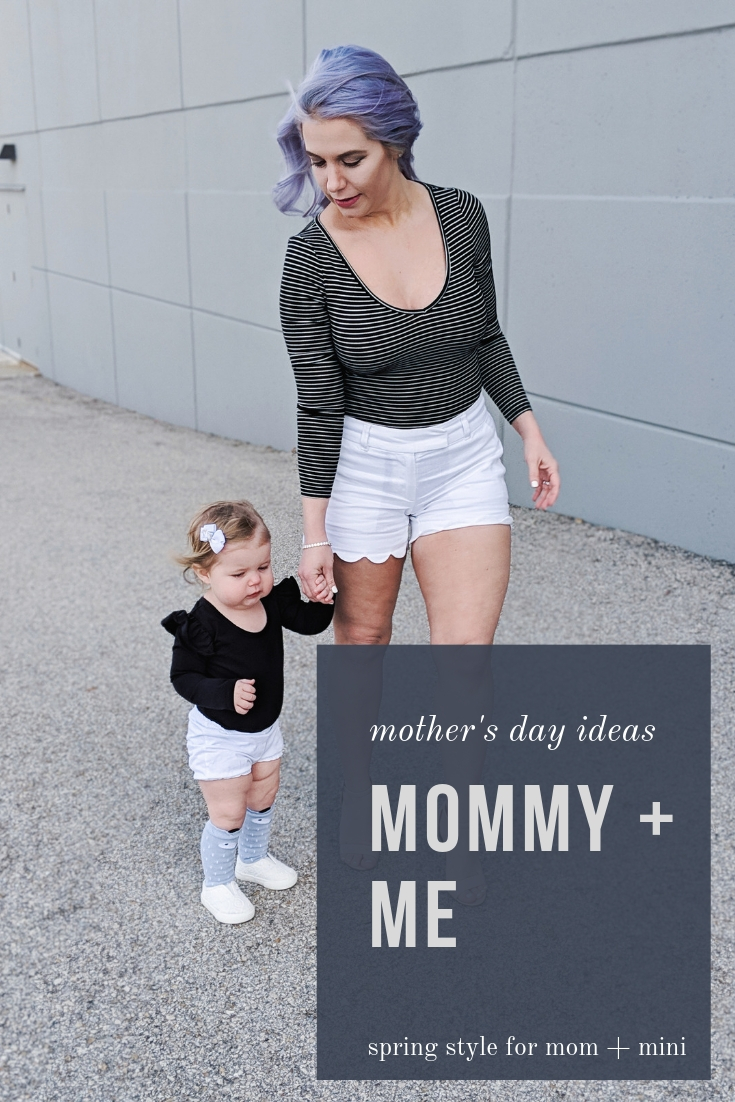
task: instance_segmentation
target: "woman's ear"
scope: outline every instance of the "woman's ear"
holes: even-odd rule
[[[394,145],[387,143],[382,143],[390,158],[394,160],[397,163],[400,158],[403,154],[404,150]]]

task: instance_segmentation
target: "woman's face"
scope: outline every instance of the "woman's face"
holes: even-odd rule
[[[403,179],[397,164],[397,155],[378,141],[368,138],[358,124],[347,118],[323,119],[310,117],[302,125],[302,135],[317,184],[332,203],[347,217],[363,217],[381,208],[398,179]]]

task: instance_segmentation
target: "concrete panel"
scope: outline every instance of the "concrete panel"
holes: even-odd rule
[[[296,444],[296,393],[289,361],[281,334],[232,321],[194,312],[198,426],[200,430],[281,449],[289,449]]]
[[[547,0],[518,0],[517,25],[517,48],[519,53],[566,49],[599,43],[621,41],[648,35],[662,35],[706,28],[735,22],[735,0],[707,0],[703,3],[694,3],[690,0],[601,0],[595,3],[584,0],[557,0],[552,4]]]
[[[185,198],[183,192],[155,191],[127,191],[109,190],[107,194],[107,209],[111,282],[113,286],[185,305],[189,305],[189,290]]]
[[[513,98],[513,65],[508,63],[427,74],[412,78],[408,82],[418,102],[424,127],[415,146],[416,167],[420,177],[431,182],[464,188],[476,194],[505,194],[510,188]]]
[[[128,408],[177,424],[195,427],[194,386],[190,313],[187,309],[115,291],[112,295],[119,403]]]
[[[0,161],[0,188],[11,186],[13,188],[24,182],[19,164],[6,160]],[[10,133],[6,134],[0,133],[0,143],[15,141],[16,149],[20,153],[18,140],[13,137]],[[24,135],[23,144],[25,145],[27,139]],[[31,140],[35,137],[31,135]]]
[[[0,0],[0,25],[2,29],[2,37],[0,41],[0,132],[11,134],[35,129],[33,86],[27,8],[25,0]]]
[[[217,4],[202,4],[200,0],[180,0],[182,67],[185,106],[215,103],[283,92],[288,81],[297,84],[302,76],[303,43],[302,38],[302,0],[217,0]]]
[[[103,192],[99,190],[44,188],[42,195],[46,243],[47,266],[53,271],[105,284],[109,281]]]
[[[29,8],[38,126],[42,128],[73,125],[99,119],[94,11],[93,0],[45,0],[45,3],[30,3]]]
[[[39,135],[43,179],[58,188],[141,190],[184,190],[186,186],[186,153],[183,112],[142,118],[107,122],[97,125],[46,132]]]
[[[195,190],[256,191],[268,193],[283,172],[283,163],[275,135],[278,123],[288,107],[288,97],[277,97],[237,104],[198,109],[185,113],[189,187]]]
[[[735,561],[735,513],[731,506],[732,487],[735,480],[735,447],[556,403],[531,395],[532,404],[548,443],[560,464],[562,491],[555,512],[576,516],[597,524],[636,532],[715,558]],[[518,436],[512,429],[505,432],[505,458],[511,502],[531,506],[531,494]]]
[[[517,65],[515,188],[516,192],[601,194],[735,196],[735,163],[731,107],[735,102],[735,30],[711,35],[698,35],[529,59]]]
[[[512,0],[465,0],[451,5],[442,0],[373,0],[370,4],[359,0],[308,0],[306,5],[307,57],[309,64],[322,48],[351,43],[367,47],[385,56],[399,73],[407,73],[498,58],[510,55],[512,34]]]
[[[30,339],[24,353],[24,358],[35,365],[43,374],[54,378],[54,369],[51,336],[48,285],[48,276],[46,272],[33,268],[31,276],[31,326]]]
[[[52,367],[47,286],[44,265],[34,265],[33,247],[31,230],[37,218],[40,222],[37,191],[4,191],[0,185],[0,312],[2,316],[2,333],[0,341],[10,351],[50,373]]]
[[[50,274],[48,278],[54,362],[54,377],[57,382],[67,385],[85,394],[111,402],[117,402],[115,379],[110,300],[109,289],[82,281]]]
[[[95,0],[101,110],[103,117],[130,115],[181,107],[177,0]]]
[[[107,122],[96,129],[100,131],[99,145],[100,171],[108,188],[132,190],[186,189],[186,157],[185,128],[183,112],[143,118]]]
[[[735,391],[732,384],[732,350],[735,345],[735,315],[731,290],[735,276],[735,202],[513,199],[511,230],[509,337],[527,388],[553,398],[735,443]]]
[[[0,300],[3,323],[1,340],[4,347],[17,356],[25,358],[30,345],[33,326],[31,304],[33,299],[26,194],[22,191],[0,190],[0,255],[2,262],[0,269]]]
[[[23,156],[20,165],[26,192],[26,201],[28,214],[29,246],[31,264],[44,269],[47,265],[43,215],[39,134],[23,136]]]
[[[43,132],[38,135],[43,180],[52,188],[65,189],[85,188],[90,189],[104,189],[106,156],[105,139],[105,126],[95,125]]]
[[[288,238],[300,229],[300,221],[285,217],[277,211],[268,195],[210,192],[189,194],[189,223],[192,277],[192,297],[194,306],[254,323],[279,329],[278,299],[283,262]]]
[[[38,134],[25,134],[18,138],[0,135],[0,144],[12,139],[16,144],[17,158],[16,162],[0,161],[0,202],[2,201],[3,189],[9,186],[11,190],[4,193],[11,196],[17,187],[26,188],[24,193],[28,220],[28,233],[31,263],[41,267],[45,267],[40,196],[40,176],[39,143]]]

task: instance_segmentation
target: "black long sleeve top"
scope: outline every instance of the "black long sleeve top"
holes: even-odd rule
[[[251,632],[239,627],[218,611],[212,603],[202,597],[189,613],[182,610],[173,612],[162,621],[162,626],[174,636],[171,680],[177,692],[196,706],[207,717],[226,729],[257,733],[271,726],[281,714],[284,689],[284,668],[283,627],[302,635],[313,635],[324,631],[332,620],[334,605],[302,601],[297,581],[291,576],[280,582],[262,601],[267,616],[265,628],[258,632]],[[236,680],[254,678],[256,697],[254,705],[245,715],[234,710],[234,691]]]
[[[406,310],[383,302],[361,281],[320,221],[315,219],[288,241],[281,291],[282,328],[295,375],[298,395],[298,458],[303,495],[329,498],[338,464],[345,414],[367,422],[399,428],[419,428],[437,424],[468,410],[484,388],[510,423],[531,407],[497,317],[488,221],[479,199],[459,189],[425,185],[432,199],[444,241],[447,273],[440,295],[424,309]]]

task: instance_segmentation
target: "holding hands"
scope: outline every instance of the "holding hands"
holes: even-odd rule
[[[303,547],[298,573],[304,594],[309,600],[327,604],[334,604],[334,595],[337,591],[334,581],[332,549],[326,536],[325,521],[328,499],[323,498],[303,497],[304,533]]]
[[[234,709],[239,714],[246,714],[253,706],[256,698],[255,685],[254,679],[240,679],[235,683],[234,696]]]
[[[336,588],[334,584],[333,565],[333,554],[329,545],[307,548],[303,550],[298,570],[298,574],[305,596],[312,601],[330,604],[334,604],[334,595]]]

